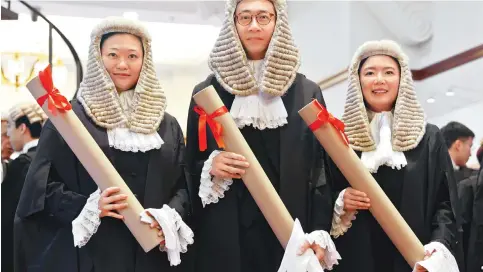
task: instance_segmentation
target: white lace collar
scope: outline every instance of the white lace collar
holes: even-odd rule
[[[452,165],[454,170],[458,170],[461,168],[453,161],[455,160],[451,159]]]
[[[21,152],[23,153],[21,154],[24,154],[28,152],[28,150],[32,148],[37,146],[39,141],[39,139],[35,139],[25,144]]]
[[[407,161],[403,152],[395,151],[392,148],[392,130],[393,114],[390,112],[382,112],[378,113],[375,113],[370,123],[371,134],[376,144],[376,149],[372,151],[362,152],[361,161],[371,173],[376,173],[378,169],[381,165],[386,165],[394,169],[400,170],[407,165]]]
[[[120,128],[108,129],[107,131],[108,139],[110,147],[120,150],[128,152],[146,152],[153,149],[159,149],[164,142],[158,133],[154,132],[150,134],[146,134],[138,133],[132,131],[125,127],[118,127]],[[127,116],[130,116],[133,110],[131,106],[132,104],[132,99],[134,95],[134,90],[130,90],[119,93],[119,99],[122,109]]]
[[[281,96],[274,96],[261,92],[257,92],[259,93],[247,96],[235,96],[230,112],[235,122],[239,128],[242,128],[250,125],[260,130],[267,129],[265,128],[274,129],[287,124],[287,119],[288,115],[282,100]],[[250,60],[249,64],[259,85],[263,72],[263,60]]]

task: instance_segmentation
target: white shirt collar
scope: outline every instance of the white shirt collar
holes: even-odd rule
[[[12,153],[9,158],[11,160],[15,160],[18,156],[22,154],[22,152],[18,152],[16,151]]]
[[[453,160],[452,158],[451,160],[453,167],[454,170],[459,170],[460,168],[460,166],[456,165],[454,161]]]
[[[39,139],[35,139],[25,144],[21,152],[23,154],[27,153],[29,149],[37,146],[39,141]]]

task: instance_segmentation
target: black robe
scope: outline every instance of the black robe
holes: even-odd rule
[[[468,258],[469,240],[470,236],[473,217],[473,212],[474,196],[476,191],[477,181],[478,175],[474,175],[470,177],[462,180],[457,184],[459,198],[462,209],[462,216],[463,238],[463,244],[465,260],[465,263],[468,263]]]
[[[478,170],[473,169],[466,167],[461,167],[457,170],[454,170],[455,179],[457,183],[457,184],[461,181],[475,175],[478,175]]]
[[[263,272],[277,271],[283,256],[283,249],[242,181],[236,180],[222,199],[203,208],[198,194],[201,171],[204,163],[212,152],[218,148],[210,130],[207,130],[208,148],[205,152],[199,151],[198,138],[198,114],[193,111],[194,101],[192,100],[188,116],[186,157],[189,173],[193,182],[192,202],[194,207],[196,247],[196,271],[209,271],[213,272],[224,271],[236,272],[240,271]],[[314,99],[324,104],[320,88],[301,74],[297,74],[295,81],[282,98],[288,114],[288,125],[275,129],[257,130],[250,126],[240,130],[292,216],[299,219],[306,233],[315,230],[329,230],[333,205],[330,192],[326,190],[324,159],[326,154],[311,131],[298,114],[299,110]],[[217,81],[212,75],[194,88],[194,94],[212,84],[226,107],[230,110],[235,96],[223,89]]]
[[[183,254],[181,266],[171,267],[165,252],[160,252],[157,247],[146,254],[135,240],[121,220],[106,217],[102,219],[99,228],[86,245],[80,249],[73,247],[72,223],[84,206],[89,195],[98,187],[57,131],[51,122],[47,122],[43,129],[38,148],[38,153],[29,170],[17,211],[15,226],[15,237],[16,271],[120,271],[130,272],[137,271],[182,271],[190,265],[186,262]],[[176,209],[183,219],[187,219],[190,212],[189,198],[187,192],[187,182],[183,163],[184,141],[182,132],[175,118],[166,113],[157,132],[165,142],[160,149],[152,150],[145,153],[129,153],[114,149],[109,146],[106,130],[97,126],[86,114],[80,103],[74,100],[72,104],[73,110],[141,203],[146,208],[161,208],[165,203]]]
[[[462,204],[463,212],[464,246],[465,256],[466,271],[470,272],[483,271],[483,167],[481,167],[478,174],[462,181],[458,185],[458,189],[460,200]]]
[[[8,171],[1,185],[1,218],[2,222],[1,233],[2,240],[1,245],[2,250],[1,257],[1,267],[2,271],[13,271],[14,267],[13,242],[13,234],[14,218],[17,207],[22,189],[30,164],[36,153],[36,147],[31,147],[27,152],[20,155],[14,160],[10,161],[8,164]]]
[[[380,166],[377,173],[373,174],[375,179],[422,243],[427,244],[432,241],[439,241],[452,251],[462,271],[462,247],[461,238],[462,234],[460,212],[455,181],[451,161],[443,139],[437,127],[433,125],[428,124],[423,138],[417,147],[404,153],[408,165],[401,170],[393,169],[387,166]],[[406,262],[372,215],[368,210],[360,210],[348,231],[343,235],[333,240],[342,258],[333,271],[339,272],[366,271],[376,272],[381,271],[408,272],[413,270]],[[339,193],[350,185],[333,162],[329,162],[330,176],[329,180],[334,190],[334,198],[338,197]],[[360,158],[362,152],[356,152]]]
[[[6,176],[8,165],[10,161],[8,160],[2,160],[2,173],[1,178],[2,182],[5,176]]]

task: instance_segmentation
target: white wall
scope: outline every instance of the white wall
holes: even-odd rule
[[[194,87],[199,83],[205,80],[210,73],[208,66],[204,64],[201,64],[196,66],[177,66],[157,65],[157,72],[167,97],[168,107],[167,105],[167,110],[171,115],[175,116],[184,132],[186,128],[189,105]]]
[[[483,1],[438,1],[433,3],[432,16],[433,37],[431,49],[427,54],[421,56],[421,63],[427,65],[474,47],[483,43],[483,12]]]
[[[301,66],[299,71],[304,74],[310,79],[317,82],[339,71],[348,65],[351,57],[349,29],[350,27],[350,2],[340,1],[304,1],[302,2],[294,1],[288,3],[288,13],[291,29],[296,43],[301,53]]]

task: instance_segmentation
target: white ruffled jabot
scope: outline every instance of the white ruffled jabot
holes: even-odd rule
[[[115,128],[107,131],[109,146],[122,151],[131,152],[146,152],[153,149],[159,149],[164,142],[160,136],[157,132],[151,134],[147,134],[137,133],[131,131],[127,128]]]
[[[158,133],[156,132],[149,134],[136,133],[124,127],[107,130],[109,146],[122,151],[129,152],[146,152],[153,149],[159,149],[164,142]],[[134,96],[134,90],[130,90],[119,93],[119,98],[120,104],[124,112],[129,116],[132,111],[132,100]]]
[[[392,143],[391,138],[392,134],[391,129],[392,128],[393,116],[391,112],[381,112],[375,114],[370,124],[371,132],[373,138],[376,144],[376,149],[372,151],[363,152],[361,156],[361,160],[365,167],[372,173],[376,173],[378,169],[381,165],[386,165],[394,169],[400,170],[407,165],[407,162],[403,152],[395,151],[392,148]]]
[[[288,115],[282,100],[281,96],[272,96],[262,92],[257,94],[246,96],[236,96],[231,107],[230,112],[235,122],[239,128],[252,125],[254,128],[262,130],[267,128],[269,129],[273,129],[287,124],[287,119]],[[257,61],[250,60],[249,64],[253,71],[257,82],[259,82],[263,73],[263,60],[255,60]]]
[[[252,125],[255,128],[261,130],[268,128],[269,129],[273,129],[287,124],[287,119],[288,115],[282,100],[281,97],[276,96],[276,97],[262,93],[248,96],[236,96],[233,102],[230,112],[235,122],[239,128]]]

